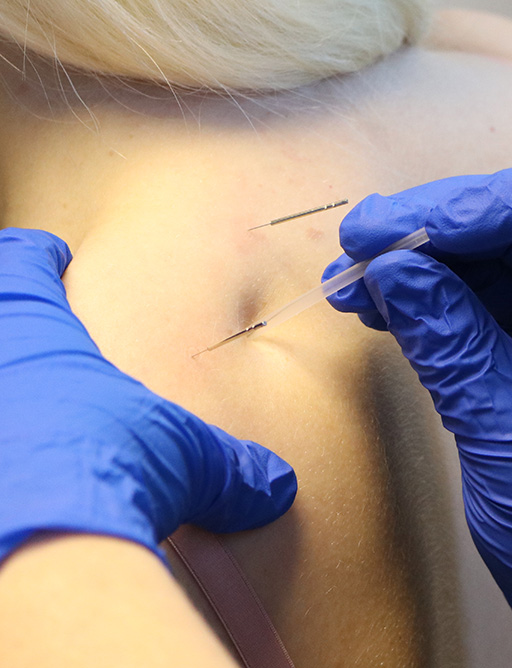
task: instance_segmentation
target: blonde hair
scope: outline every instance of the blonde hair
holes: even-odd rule
[[[426,7],[428,0],[2,0],[0,11],[0,31],[6,39],[65,64],[101,73],[170,83],[177,86],[260,90],[291,88],[333,75],[357,71],[399,48],[405,42],[414,43],[423,32],[428,14]]]

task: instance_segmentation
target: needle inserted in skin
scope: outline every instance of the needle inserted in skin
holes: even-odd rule
[[[265,320],[260,321],[206,349],[195,355],[193,357],[216,348],[265,326],[270,329],[284,322],[358,280],[363,277],[366,268],[375,257],[392,251],[404,249],[412,250],[428,242],[429,238],[426,229],[422,227],[396,241],[375,255],[366,260],[361,261],[354,264],[281,307],[265,316]]]
[[[308,215],[340,206],[348,204],[348,199],[342,200],[318,207],[294,214],[289,215],[276,219],[264,224],[249,228],[249,231],[267,226],[270,226],[282,223],[290,220]]]
[[[267,325],[266,321],[262,321],[244,329],[239,332],[228,337],[213,345],[208,347],[193,355],[192,356],[193,359],[206,352],[209,352],[218,348],[232,341],[245,335],[249,334],[258,329]]]

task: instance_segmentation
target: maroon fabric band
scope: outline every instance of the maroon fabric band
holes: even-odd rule
[[[295,668],[279,636],[255,592],[232,555],[216,536],[203,530],[190,526],[183,526],[168,539],[169,544],[199,585],[233,642],[246,668]]]

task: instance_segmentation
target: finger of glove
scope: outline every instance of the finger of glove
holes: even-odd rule
[[[355,312],[359,314],[359,318],[366,326],[379,331],[387,331],[387,325],[377,310],[362,278],[327,297],[328,302],[337,310],[341,312]],[[322,283],[350,267],[355,263],[345,253],[326,268],[322,277]]]
[[[297,483],[295,473],[289,464],[273,452],[254,442],[245,440],[238,440],[216,427],[210,426],[218,440],[224,454],[219,480],[209,474],[209,485],[213,499],[209,506],[195,515],[194,522],[207,529],[218,532],[231,532],[260,527],[273,521],[286,512],[292,504],[297,492]]]
[[[292,467],[272,452],[254,442],[239,440],[219,428],[207,424],[178,406],[169,402],[157,401],[144,421],[144,440],[148,445],[148,457],[152,463],[152,478],[146,483],[155,501],[152,523],[158,527],[158,533],[162,539],[183,523],[194,523],[213,531],[230,532],[259,527],[276,519],[290,508],[297,490],[297,482]]]
[[[405,355],[417,372],[423,385],[429,390],[446,427],[457,435],[468,436],[476,439],[502,441],[512,439],[512,421],[510,409],[510,389],[512,381],[512,352],[510,339],[499,327],[475,296],[459,278],[446,267],[433,259],[414,251],[397,251],[378,257],[367,268],[364,279],[370,293],[390,332],[395,336]]]
[[[355,312],[360,313],[375,312],[375,305],[362,279],[360,279],[327,297],[330,304],[337,310],[343,312]],[[354,265],[355,263],[348,255],[344,254],[327,266],[322,277],[322,283]]]
[[[388,331],[387,323],[377,310],[367,313],[359,314],[358,316],[361,322],[366,326],[372,329],[379,331]]]
[[[508,332],[512,329],[510,302],[508,298],[512,284],[512,276],[509,268],[512,233],[511,217],[512,169],[488,176],[455,177],[420,186],[389,197],[372,195],[347,215],[340,228],[340,239],[347,252],[358,259],[373,255],[397,239],[422,225],[426,226],[433,243],[422,246],[422,251],[441,260],[463,279],[482,301],[488,310]],[[339,292],[330,302],[339,310],[357,310],[361,313],[369,311],[367,303],[360,309],[362,288],[354,287],[350,293]],[[328,267],[328,274],[336,273],[336,262],[333,267]],[[478,259],[487,257],[494,259]]]
[[[322,279],[324,281],[347,268],[354,262],[365,260],[375,256],[396,241],[425,225],[436,206],[437,201],[447,197],[448,193],[459,192],[464,188],[481,182],[482,177],[454,177],[416,187],[388,197],[377,194],[370,195],[357,205],[347,214],[340,226],[339,233],[340,244],[346,253],[330,264],[324,272]],[[332,306],[340,311],[355,311],[360,313],[373,311],[373,303],[362,281],[358,281],[328,298]],[[436,254],[436,250],[430,242],[422,246],[422,252]]]
[[[64,241],[52,234],[44,231],[18,228],[7,228],[0,231],[0,275],[2,294],[10,290],[15,294],[23,295],[24,292],[39,298],[53,298],[59,300],[66,294],[60,278],[72,258],[71,253],[67,245]]]
[[[379,194],[373,194],[365,198],[346,215],[339,228],[339,238],[340,244],[349,257],[356,262],[372,258],[394,242],[418,229],[424,225],[434,204],[431,198],[426,196],[420,187],[409,190],[409,197],[398,195],[385,197]]]
[[[474,175],[448,178],[415,187],[387,197],[377,194],[371,195],[351,210],[340,225],[340,243],[349,256],[358,261],[372,257],[397,240],[424,225],[432,243],[422,246],[423,251],[443,259],[441,254],[446,252],[469,257],[500,256],[510,260],[509,248],[512,243],[512,170],[508,169],[491,175]]]
[[[97,354],[97,349],[90,339],[81,323],[73,316],[66,298],[65,289],[60,277],[71,260],[72,256],[66,243],[54,235],[44,231],[15,228],[7,228],[0,232],[0,367],[21,360],[65,350],[77,351],[81,348]]]

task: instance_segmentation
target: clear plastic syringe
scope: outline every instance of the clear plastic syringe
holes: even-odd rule
[[[394,250],[414,249],[429,241],[429,238],[424,227],[414,232],[401,238],[370,259],[359,262],[324,282],[271,313],[267,317],[203,350],[192,356],[195,357],[205,352],[213,350],[239,338],[249,335],[262,328],[268,329],[284,322],[361,278],[370,262],[376,257]]]

